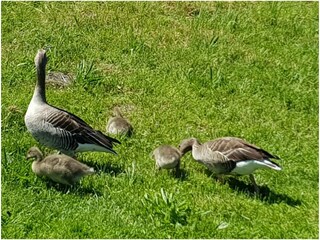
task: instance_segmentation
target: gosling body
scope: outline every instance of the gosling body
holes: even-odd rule
[[[153,151],[152,156],[156,163],[156,167],[158,170],[165,169],[176,169],[176,171],[180,171],[180,166],[181,152],[176,148],[172,146],[168,145],[162,145],[157,148]]]
[[[131,124],[128,120],[124,118],[120,111],[120,109],[116,107],[113,112],[113,117],[111,117],[108,121],[106,128],[106,132],[111,134],[120,135],[131,136],[133,131],[133,128]]]
[[[32,164],[32,171],[38,176],[43,176],[48,178],[55,182],[67,185],[73,185],[78,182],[79,182],[81,178],[87,175],[90,175],[95,173],[94,169],[89,167],[66,155],[60,154],[56,154],[50,155],[44,158],[42,153],[37,147],[33,147],[29,149],[27,155],[27,159],[35,159]]]

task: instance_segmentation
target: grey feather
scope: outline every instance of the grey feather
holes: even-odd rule
[[[37,73],[37,82],[34,93],[25,116],[25,123],[28,130],[35,139],[43,145],[57,149],[65,154],[73,156],[75,152],[90,151],[102,151],[117,154],[113,149],[114,144],[121,143],[117,140],[105,135],[99,131],[95,130],[80,118],[66,111],[48,104],[46,100],[45,87],[45,69],[47,61],[46,52],[43,50],[39,50],[35,58],[35,62]]]

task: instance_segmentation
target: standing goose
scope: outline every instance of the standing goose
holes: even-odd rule
[[[56,182],[68,185],[72,185],[79,181],[83,177],[95,173],[94,169],[89,167],[86,165],[77,161],[69,156],[61,154],[54,154],[47,157],[43,159],[43,155],[39,148],[35,147],[31,147],[27,153],[27,159],[35,159],[32,164],[32,171],[38,176],[44,176]]]
[[[180,170],[180,159],[182,154],[181,153],[178,149],[169,145],[161,145],[152,152],[152,158],[154,158],[156,162],[156,167],[158,170],[165,169],[171,169],[175,168],[176,174],[177,176]]]
[[[107,133],[113,134],[117,134],[131,136],[132,132],[133,132],[133,128],[129,121],[124,118],[121,113],[119,108],[117,107],[115,107],[113,113],[113,117],[109,119],[106,128]]]
[[[179,147],[183,155],[187,152],[192,150],[192,155],[195,160],[204,165],[217,176],[224,175],[249,175],[251,181],[257,193],[260,192],[254,178],[253,172],[258,169],[268,169],[281,170],[281,166],[270,160],[270,158],[279,159],[279,157],[271,154],[264,150],[239,138],[231,137],[224,137],[201,144],[199,142],[196,138],[187,139],[182,141]]]
[[[109,152],[115,154],[117,153],[113,149],[113,145],[120,142],[113,138],[106,136],[102,132],[95,130],[80,118],[68,112],[50,105],[46,102],[45,89],[45,71],[47,59],[45,50],[39,50],[35,58],[35,62],[37,74],[37,82],[34,93],[25,116],[25,123],[28,130],[37,141],[44,145],[57,149],[63,153],[74,157],[75,152],[94,151]]]

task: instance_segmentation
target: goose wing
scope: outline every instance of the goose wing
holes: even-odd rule
[[[258,161],[267,165],[272,168],[281,169],[281,167],[276,163],[267,158],[266,158],[264,154],[258,151],[253,151],[252,148],[246,147],[242,148],[232,149],[223,153],[230,159],[237,163],[242,161],[243,162],[255,160]]]
[[[204,144],[213,151],[218,151],[223,152],[227,151],[231,149],[240,148],[238,147],[243,147],[244,145],[242,141],[240,141],[241,139],[230,137],[222,137],[224,138],[220,138],[204,143]]]
[[[204,156],[200,161],[201,162],[210,170],[214,173],[217,174],[223,174],[231,172],[236,166],[236,162],[231,159],[230,159],[223,153],[219,151],[215,151],[209,148],[208,148],[206,152],[207,152]]]
[[[209,148],[214,151],[219,151],[225,153],[230,159],[239,160],[248,160],[257,159],[255,160],[264,159],[268,159],[270,158],[279,159],[279,157],[275,155],[273,155],[263,149],[262,149],[255,145],[249,143],[242,139],[233,137],[223,137],[225,138],[220,138],[213,141],[211,141],[207,143]]]
[[[237,148],[228,150],[223,153],[230,159],[232,159],[236,161],[253,160],[261,160],[266,159],[262,153],[261,152],[249,147],[244,147],[240,148]]]
[[[263,159],[267,159],[271,158],[276,159],[280,159],[279,157],[270,153],[265,150],[254,145],[246,142],[243,140],[242,140],[243,142],[244,147],[245,145],[244,149],[248,149],[246,150],[249,151],[253,153],[254,151],[259,154],[260,154],[261,158]]]
[[[51,124],[54,128],[58,128],[63,134],[67,135],[71,135],[78,143],[85,144],[95,144],[106,148],[115,153],[112,149],[114,143],[120,143],[118,140],[105,135],[100,131],[95,130],[91,127],[84,121],[78,117],[73,114],[58,108],[53,107],[54,111],[50,111],[45,120],[47,123]]]

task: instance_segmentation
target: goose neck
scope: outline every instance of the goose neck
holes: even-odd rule
[[[46,70],[37,68],[37,81],[36,86],[34,92],[33,99],[43,101],[41,102],[46,102],[45,82],[45,71]]]
[[[191,151],[193,152],[195,147],[196,148],[197,148],[199,144],[199,142],[194,138],[189,139],[183,140],[179,147],[179,149],[182,154],[182,156],[188,152]]]
[[[192,152],[197,152],[200,146],[200,145],[199,141],[195,139],[192,144]]]
[[[34,154],[35,160],[37,162],[41,161],[43,159],[43,155],[40,151],[36,151]]]

